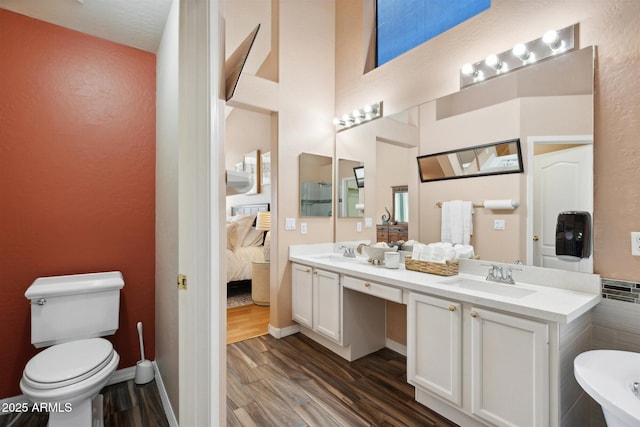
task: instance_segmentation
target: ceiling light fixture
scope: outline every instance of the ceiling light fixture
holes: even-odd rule
[[[541,37],[526,43],[520,43],[514,46],[512,50],[490,55],[483,61],[465,64],[460,70],[460,89],[510,72],[523,67],[531,65],[545,59],[574,50],[575,35],[577,24],[575,24],[556,31],[548,31]]]

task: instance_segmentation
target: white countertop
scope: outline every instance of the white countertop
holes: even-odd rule
[[[382,265],[373,265],[367,261],[367,257],[348,258],[334,251],[335,244],[320,244],[316,245],[295,245],[290,247],[290,261],[403,289],[510,312],[543,320],[564,323],[569,323],[598,304],[600,300],[600,277],[594,274],[576,273],[528,266],[510,265],[520,270],[514,272],[515,285],[500,284],[492,282],[485,282],[491,284],[534,291],[530,294],[517,297],[510,297],[474,289],[454,287],[445,283],[458,278],[466,278],[484,282],[488,264],[509,265],[483,261],[462,260],[460,264],[460,274],[453,276],[442,276],[407,270],[401,265],[399,269],[389,269]]]

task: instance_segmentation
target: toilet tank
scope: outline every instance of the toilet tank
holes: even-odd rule
[[[37,278],[24,294],[31,304],[31,342],[37,348],[79,339],[113,335],[118,328],[120,292],[124,285],[122,274],[117,271],[108,272],[46,277]]]

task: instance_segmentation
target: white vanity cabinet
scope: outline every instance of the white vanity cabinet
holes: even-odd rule
[[[407,355],[408,381],[416,387],[416,400],[430,407],[434,406],[434,396],[456,406],[467,418],[462,419],[464,425],[484,425],[484,421],[496,426],[549,426],[549,324],[474,306],[470,304],[414,293],[409,295]]]
[[[292,266],[292,319],[302,325],[312,328],[313,324],[313,269],[307,266],[293,263]]]
[[[341,322],[342,304],[340,278],[337,273],[322,270],[298,264],[293,264],[292,269],[292,316],[295,321],[336,342],[341,343]]]
[[[409,297],[407,331],[407,374],[409,382],[415,386],[423,388],[460,407],[462,402],[462,304],[411,292]]]

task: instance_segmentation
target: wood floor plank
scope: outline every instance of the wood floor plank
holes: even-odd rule
[[[261,378],[273,388],[283,400],[287,402],[293,407],[300,405],[310,400],[309,396],[294,383],[293,383],[287,378],[282,376],[280,372],[270,366],[260,366],[258,369],[261,375]]]
[[[274,389],[268,384],[261,380],[247,385],[248,390],[254,398],[255,402],[271,421],[273,425],[286,426],[305,426],[304,420],[294,412],[289,403],[282,399]]]
[[[227,309],[227,344],[238,342],[259,336],[267,334],[270,317],[270,311],[269,306],[260,306],[253,304],[245,306],[237,307]]]
[[[320,406],[314,400],[309,400],[303,404],[295,407],[294,411],[310,426],[332,427],[333,426],[340,427],[341,425],[333,418]]]

